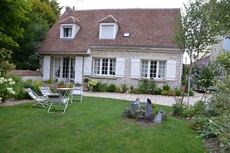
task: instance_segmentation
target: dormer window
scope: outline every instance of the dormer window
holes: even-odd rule
[[[99,39],[115,39],[116,37],[116,32],[117,34],[116,29],[115,23],[101,23],[100,26],[100,34]]]
[[[59,21],[60,27],[60,38],[63,39],[74,39],[74,38],[80,29],[81,28],[80,21],[76,18],[72,16],[69,17],[65,19],[60,22]]]
[[[115,39],[119,28],[119,25],[117,21],[113,16],[110,15],[106,17],[99,21],[100,25],[99,32],[99,39]]]

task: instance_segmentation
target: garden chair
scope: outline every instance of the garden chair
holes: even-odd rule
[[[71,99],[70,97],[71,102],[71,104],[74,98],[75,97],[79,97],[79,102],[81,103],[83,99],[83,87],[77,86],[79,87],[73,87],[73,89],[71,93]]]
[[[47,112],[50,113],[60,113],[60,111],[51,111],[52,109],[61,110],[62,110],[61,114],[64,114],[68,106],[68,104],[69,98],[64,98],[64,96],[63,98],[61,94],[57,95],[59,94],[55,94],[51,95],[47,95],[47,96],[49,99],[50,105]]]
[[[45,107],[49,106],[48,102],[46,97],[42,96],[39,96],[33,91],[29,88],[27,88],[25,89],[30,96],[31,97],[35,100],[36,100],[36,103],[29,107],[38,106],[36,107],[41,107],[45,108]]]
[[[39,88],[43,96],[46,96],[50,94],[53,94],[49,87],[47,86],[43,86],[39,87]],[[57,94],[56,92],[55,94]]]

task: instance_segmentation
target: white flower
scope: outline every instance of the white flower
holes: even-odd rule
[[[12,80],[12,78],[9,78],[8,81],[11,82]]]
[[[208,121],[211,123],[213,123],[213,121],[211,120]]]

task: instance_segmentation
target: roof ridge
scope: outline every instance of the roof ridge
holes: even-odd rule
[[[73,12],[84,11],[97,11],[112,10],[177,10],[181,8],[106,8],[104,9],[92,9],[78,10],[72,10]]]

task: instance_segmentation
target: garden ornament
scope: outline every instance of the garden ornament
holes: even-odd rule
[[[147,100],[145,110],[145,116],[149,116],[154,114],[153,113],[151,101],[148,97]]]

